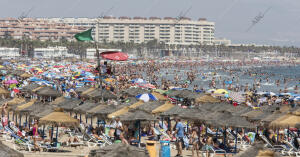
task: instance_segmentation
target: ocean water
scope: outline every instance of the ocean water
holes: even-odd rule
[[[227,70],[221,67],[215,67],[213,68],[206,66],[197,67],[196,78],[191,84],[188,88],[192,89],[194,85],[199,85],[197,86],[205,89],[209,89],[209,84],[212,78],[216,78],[217,88],[223,88],[223,80],[232,81],[232,85],[244,85],[248,84],[250,88],[253,83],[259,82],[261,79],[260,88],[257,88],[257,91],[265,91],[279,93],[279,89],[288,89],[289,92],[295,92],[294,88],[297,84],[298,88],[300,85],[300,65],[295,66],[245,66],[239,67],[241,66],[236,66],[226,67]],[[169,80],[174,81],[174,76],[178,75],[181,82],[186,82],[187,78],[186,72],[190,71],[190,69],[176,69],[176,72],[174,72],[174,69],[166,68],[168,69],[162,69],[158,75],[163,78]],[[278,87],[276,82],[278,79],[280,83]],[[284,84],[284,78],[287,80]],[[157,82],[160,83],[160,80]]]

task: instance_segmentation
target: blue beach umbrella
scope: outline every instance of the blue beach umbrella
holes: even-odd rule
[[[151,100],[157,101],[158,100],[154,95],[150,94],[140,94],[135,97],[137,98],[144,101],[145,102],[149,102]]]

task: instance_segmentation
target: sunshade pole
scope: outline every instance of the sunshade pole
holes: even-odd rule
[[[97,42],[95,42],[95,46],[97,58],[97,62],[98,66],[97,64],[98,68],[99,75],[100,85],[101,99],[103,102],[103,96],[102,81],[101,73],[100,58],[100,52],[99,51]]]
[[[288,143],[290,141],[289,138],[289,133],[290,135],[289,130],[289,125],[288,127],[288,131],[287,129],[288,137]]]
[[[28,117],[26,113],[25,120],[25,127],[27,127]]]
[[[237,142],[238,132],[238,128],[236,128],[236,132],[235,143],[235,155],[237,152]]]
[[[279,129],[277,127],[277,140],[276,138],[277,144],[279,143],[278,139],[279,141]]]
[[[7,115],[9,121],[10,115],[9,117],[10,113],[9,111]]]
[[[57,148],[58,138],[58,127],[57,125],[56,134],[56,140],[55,145]]]
[[[226,150],[226,139],[227,131],[226,133],[227,127],[225,125],[225,128],[223,132],[224,139],[223,143]]]
[[[43,134],[42,139],[44,139],[45,135],[45,131],[44,133],[45,129],[45,125],[44,123],[42,132]]]
[[[15,122],[16,124],[18,120],[17,118],[18,118],[17,113],[16,112],[15,117],[16,115]]]
[[[30,116],[28,120],[28,125],[30,131],[30,127],[31,121]]]
[[[82,118],[80,113],[80,124],[82,122]]]
[[[13,110],[12,121],[14,121],[15,116],[15,112]]]
[[[97,117],[97,126],[98,128],[100,123],[99,122],[99,117]]]
[[[189,121],[187,119],[187,133],[189,133]]]
[[[140,147],[141,137],[140,132],[141,134],[141,122],[142,121],[138,120],[138,130],[139,134],[138,132],[139,138],[139,142],[138,147]]]
[[[217,126],[216,137],[217,138],[218,138],[218,134],[219,128]]]
[[[167,118],[168,122],[168,130],[171,130],[171,122],[170,117]]]
[[[88,122],[88,118],[86,114],[85,115],[86,125]]]
[[[51,133],[51,141],[53,141],[53,134],[54,128],[52,124]]]
[[[90,119],[91,125],[92,127],[93,125],[93,116],[91,116],[91,121]]]
[[[18,125],[20,129],[21,125],[21,117],[22,117],[20,113],[19,116],[19,125]]]

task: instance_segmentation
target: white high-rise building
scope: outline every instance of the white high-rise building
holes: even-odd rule
[[[214,44],[214,38],[215,26],[214,22],[210,22],[205,19],[201,18],[198,20],[192,20],[189,18],[182,18],[179,20],[175,18],[167,17],[162,19],[157,17],[144,18],[140,17],[128,18],[130,17],[122,17],[118,18],[112,17],[105,17],[100,19],[80,18],[53,18],[47,19],[54,22],[63,23],[74,26],[81,27],[83,26],[88,28],[95,27],[93,34],[95,40],[101,42],[133,42],[138,43],[147,42],[155,39],[159,42],[163,42],[167,44],[189,45],[192,44]]]

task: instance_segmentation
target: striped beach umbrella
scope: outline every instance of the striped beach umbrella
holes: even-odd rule
[[[242,103],[246,101],[245,97],[241,94],[243,93],[237,92],[229,92],[228,96],[234,101],[239,102],[237,103]]]

